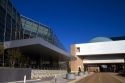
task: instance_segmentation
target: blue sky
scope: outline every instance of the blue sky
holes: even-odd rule
[[[88,42],[93,38],[99,36],[113,37],[116,36],[125,36],[125,0],[12,0],[13,3],[18,11],[25,16],[29,17],[51,27],[56,34],[60,40],[64,45],[67,50],[70,51],[70,45],[76,43],[84,43]]]

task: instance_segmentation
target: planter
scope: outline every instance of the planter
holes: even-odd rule
[[[73,73],[67,73],[66,75],[66,79],[71,80],[75,79],[75,74]]]
[[[78,72],[78,76],[83,76],[85,74],[82,72]]]
[[[89,72],[85,71],[85,75],[88,75],[88,73]]]

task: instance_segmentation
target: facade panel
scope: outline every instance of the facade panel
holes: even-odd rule
[[[66,55],[64,47],[55,34],[50,27],[47,26],[35,21],[31,19],[20,15],[20,14],[16,9],[11,2],[11,0],[0,0],[0,48],[0,66],[5,66],[9,67],[13,66],[19,67],[19,65],[23,67],[42,68],[44,69],[46,66],[46,68],[53,67],[55,68],[55,66],[59,68],[59,64],[60,56],[63,61],[65,58],[66,57],[61,55]],[[6,43],[6,42],[10,42],[7,46],[11,46],[13,48],[6,48]],[[45,47],[44,44],[40,45],[39,44],[43,42],[45,42]],[[22,46],[14,46],[18,44],[17,43],[20,45],[25,44]],[[22,58],[26,60],[25,61],[21,60]],[[26,44],[26,40],[30,40],[27,42]],[[12,63],[14,60],[14,65]],[[48,63],[46,64],[45,62],[47,61]],[[19,43],[17,42],[15,41],[19,41]],[[37,40],[38,38],[38,41],[34,41]],[[25,42],[20,42],[23,41]],[[25,51],[24,49],[25,47]],[[15,57],[16,55],[16,59]],[[49,47],[46,47],[47,46]],[[22,64],[24,65],[21,65]],[[47,66],[48,65],[50,66]]]
[[[52,44],[64,50],[64,48],[62,44],[52,30],[52,29],[47,26],[33,20],[29,18],[22,16],[21,17],[23,31],[23,35],[25,39],[28,38],[32,38],[39,37]]]
[[[80,52],[76,52],[76,55],[85,56],[86,56],[89,55],[87,56],[91,55],[89,56],[94,55],[109,54],[116,54],[125,53],[125,46],[124,48],[125,44],[125,40],[120,40],[118,41],[111,41],[105,42],[91,43],[80,44],[76,44],[76,47],[80,47]]]
[[[0,27],[1,31],[1,35],[0,39],[1,43],[3,41],[7,41],[19,39],[23,38],[18,36],[22,36],[21,33],[22,30],[21,25],[20,15],[13,6],[11,2],[9,1],[11,0],[0,0],[1,4],[0,2],[0,13],[1,11],[0,16],[0,23],[1,29]]]
[[[26,17],[22,16],[21,17],[18,11],[17,11],[10,1],[11,0],[0,0],[0,26],[1,26],[0,29],[1,33],[0,31],[1,36],[0,34],[0,39],[1,43],[3,41],[9,41],[13,40],[24,39],[31,38],[40,37],[52,44],[64,50],[64,46],[62,44],[53,32],[49,27],[38,22],[32,20]]]
[[[75,47],[75,52],[74,50],[75,55],[71,55],[76,57],[76,60],[72,62],[75,62],[70,65],[74,67],[70,70],[77,72],[75,71],[79,71],[74,68],[77,68],[78,70],[79,65],[84,66],[83,67],[83,71],[98,72],[102,71],[103,72],[117,72],[121,71],[125,69],[124,62],[125,64],[125,40],[120,40],[116,41],[110,40],[111,41],[106,41],[107,39],[107,37],[105,41],[105,37],[101,37],[101,41],[100,39],[95,41],[91,43],[75,44],[74,43]],[[78,65],[73,65],[79,63],[78,57],[82,59],[82,63],[81,63]],[[71,49],[71,53],[73,50],[74,49]]]

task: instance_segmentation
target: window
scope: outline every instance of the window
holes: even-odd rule
[[[80,47],[77,47],[77,52],[80,52]]]

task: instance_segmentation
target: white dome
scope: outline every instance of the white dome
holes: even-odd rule
[[[90,43],[95,42],[103,42],[110,41],[114,41],[112,39],[105,37],[97,37],[92,39],[91,38]]]

